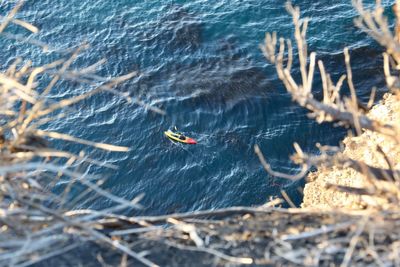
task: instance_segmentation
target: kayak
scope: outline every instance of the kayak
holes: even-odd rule
[[[179,133],[175,133],[170,130],[166,131],[163,133],[170,139],[174,141],[175,141],[187,144],[197,144],[196,140],[193,139],[185,136]]]

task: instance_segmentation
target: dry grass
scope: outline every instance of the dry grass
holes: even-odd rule
[[[121,199],[101,188],[102,181],[99,177],[85,173],[84,165],[92,164],[115,169],[116,166],[92,159],[82,151],[78,154],[54,149],[49,139],[78,143],[107,151],[122,152],[128,151],[130,148],[89,141],[63,133],[47,131],[40,129],[43,124],[69,115],[64,110],[74,104],[101,92],[113,93],[132,101],[129,97],[115,91],[113,87],[134,77],[136,73],[130,73],[120,77],[110,78],[99,77],[94,73],[105,60],[101,60],[95,64],[78,69],[71,69],[72,62],[89,46],[85,44],[73,50],[68,57],[59,59],[46,65],[36,66],[29,61],[18,58],[0,75],[0,111],[1,115],[0,138],[0,266],[26,266],[68,251],[90,240],[112,247],[137,259],[147,265],[154,265],[121,243],[116,242],[93,227],[90,223],[107,214],[111,214],[129,208],[138,208],[139,197],[132,200]],[[69,199],[68,193],[79,185],[85,195],[89,193],[110,199],[114,204],[112,208],[94,212],[89,215],[72,212],[68,202],[76,202],[77,199]],[[48,97],[61,80],[80,82],[92,89],[84,94],[54,103]],[[34,33],[39,30],[27,22],[13,18],[24,3],[20,0],[11,12],[1,19],[0,34],[4,37],[21,41],[29,40],[21,36],[17,37],[7,33],[7,26],[13,23]],[[48,190],[61,179],[70,180],[63,193],[57,195]],[[44,77],[49,82],[43,86],[38,80]],[[32,46],[40,43],[29,39]]]
[[[278,75],[293,98],[298,104],[310,110],[310,117],[314,118],[319,122],[337,122],[341,125],[352,128],[358,136],[366,132],[372,132],[385,137],[390,142],[400,144],[398,120],[385,121],[365,115],[365,108],[360,106],[353,83],[349,52],[347,48],[344,49],[344,54],[347,72],[335,83],[331,80],[330,76],[325,70],[323,62],[319,60],[318,65],[322,83],[323,99],[320,101],[314,98],[312,91],[317,54],[313,51],[308,56],[306,37],[308,19],[300,19],[300,10],[288,3],[287,10],[292,16],[295,29],[295,36],[301,73],[301,81],[297,82],[291,74],[291,69],[293,58],[292,46],[290,40],[280,39],[278,44],[276,33],[266,35],[265,44],[262,49],[267,59],[275,65]],[[256,146],[255,150],[266,170],[273,175],[291,179],[297,179],[304,176],[313,166],[328,168],[334,166],[338,168],[349,167],[358,172],[369,182],[371,188],[364,188],[363,193],[376,195],[385,194],[385,198],[389,199],[396,207],[399,202],[399,189],[398,185],[400,170],[394,168],[393,162],[398,162],[398,158],[391,158],[381,149],[377,150],[384,158],[387,164],[383,167],[374,167],[363,161],[351,158],[343,152],[341,148],[317,145],[320,150],[320,155],[306,155],[299,146],[295,144],[296,154],[292,156],[293,161],[301,166],[301,172],[294,176],[273,172],[261,152],[260,148]],[[391,91],[399,97],[396,85],[398,75],[392,74],[392,67],[397,72],[396,50],[399,44],[394,36],[390,32],[386,18],[382,16],[383,9],[378,1],[374,11],[368,11],[363,8],[361,1],[354,1],[354,4],[361,16],[356,20],[356,25],[365,30],[386,47],[384,66],[387,85]],[[340,93],[341,86],[346,79],[351,93],[350,97],[342,97]],[[350,193],[361,194],[361,189],[342,186],[336,189]],[[381,181],[392,182],[394,191],[388,192],[382,186]],[[277,43],[279,52],[276,52]]]
[[[398,158],[393,158],[391,153],[380,152],[386,163],[382,168],[348,156],[341,148],[320,146],[320,155],[307,155],[295,143],[296,154],[291,158],[302,167],[300,173],[294,176],[273,171],[257,146],[256,151],[265,169],[272,174],[290,179],[302,178],[314,165],[320,168],[350,168],[368,180],[368,187],[355,187],[331,183],[331,188],[348,194],[365,195],[386,199],[385,204],[363,210],[338,210],[331,207],[323,210],[274,208],[281,202],[277,200],[257,208],[242,207],[151,217],[126,217],[117,214],[128,208],[139,208],[140,197],[130,200],[122,199],[101,188],[102,178],[84,172],[84,164],[94,164],[109,168],[117,167],[91,158],[83,152],[75,154],[54,149],[49,139],[57,139],[114,152],[124,152],[129,148],[98,143],[61,133],[42,130],[42,124],[67,115],[63,110],[76,103],[101,92],[114,93],[130,101],[134,100],[114,90],[114,86],[131,78],[135,73],[109,79],[93,75],[104,61],[78,69],[71,69],[72,62],[88,47],[84,44],[71,52],[70,56],[42,66],[34,66],[31,62],[17,59],[0,76],[0,251],[0,266],[25,266],[51,260],[62,254],[66,254],[88,242],[112,249],[103,251],[88,263],[95,265],[119,264],[123,266],[140,263],[146,266],[169,265],[244,265],[248,264],[294,266],[370,265],[389,266],[400,265],[399,206],[400,200]],[[276,68],[278,75],[297,103],[311,111],[310,116],[320,122],[338,122],[353,129],[359,135],[369,131],[385,136],[399,146],[399,125],[367,116],[359,105],[352,79],[349,51],[345,49],[346,74],[334,83],[314,51],[309,54],[306,41],[307,19],[301,19],[299,9],[287,3],[288,12],[292,15],[301,74],[301,81],[296,81],[291,74],[294,55],[291,40],[277,39],[277,33],[267,34],[262,49],[266,57]],[[387,49],[384,55],[384,67],[387,84],[398,101],[400,52],[398,25],[394,33],[390,32],[378,0],[375,10],[365,10],[360,1],[354,1],[355,6],[360,15],[355,24],[368,33]],[[115,205],[103,210],[72,210],[67,201],[68,193],[76,186],[85,187],[83,193],[71,202],[77,201],[89,193],[109,198]],[[35,33],[38,29],[27,22],[14,18],[23,3],[19,2],[9,14],[1,18],[0,35],[47,49],[47,44],[7,33],[7,26],[11,23]],[[88,93],[54,103],[47,99],[60,80],[77,81],[92,88]],[[314,73],[317,66],[321,75],[323,96],[322,101],[316,100],[312,95]],[[57,195],[47,189],[62,178],[70,180],[64,192]],[[346,80],[352,95],[348,98],[340,96],[340,88]],[[45,76],[50,80],[46,86],[39,86],[38,79]],[[139,102],[155,112],[164,112]],[[73,258],[74,265],[85,259]]]

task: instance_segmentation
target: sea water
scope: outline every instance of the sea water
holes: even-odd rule
[[[337,145],[347,131],[328,123],[320,125],[307,117],[307,111],[294,103],[275,73],[274,67],[265,60],[259,47],[267,32],[275,31],[285,38],[293,38],[293,27],[291,19],[284,6],[285,1],[267,0],[245,0],[135,1],[131,0],[97,1],[60,0],[56,1],[27,1],[17,16],[39,27],[41,32],[29,38],[49,44],[49,52],[43,53],[40,48],[27,44],[19,44],[6,38],[1,38],[3,69],[16,57],[29,58],[38,65],[68,55],[69,49],[87,42],[90,46],[77,59],[72,68],[84,68],[104,58],[108,60],[97,71],[98,75],[109,77],[123,75],[136,70],[137,76],[114,89],[166,112],[160,115],[137,103],[127,103],[125,99],[115,94],[101,93],[73,106],[68,117],[46,124],[43,128],[94,141],[130,147],[129,153],[106,152],[66,142],[52,141],[53,146],[77,153],[83,149],[93,157],[119,166],[118,170],[88,166],[86,172],[101,176],[104,181],[103,188],[122,198],[131,199],[143,193],[142,210],[133,212],[143,214],[157,214],[219,208],[240,205],[249,206],[262,204],[286,191],[296,204],[300,203],[303,181],[291,181],[267,175],[254,152],[254,145],[259,145],[272,168],[281,172],[296,173],[299,168],[290,162],[289,155],[294,152],[293,143],[297,142],[307,153],[318,153],[315,142],[327,145]],[[345,72],[342,48],[350,47],[354,77],[358,96],[366,102],[372,86],[377,86],[380,96],[385,90],[382,75],[382,49],[370,38],[355,27],[353,21],[356,15],[350,1],[336,0],[306,1],[298,0],[292,2],[301,8],[303,17],[311,18],[308,33],[309,50],[316,51],[335,81]],[[87,85],[63,81],[56,85],[49,97],[54,101],[81,94],[94,88]],[[104,208],[114,204],[102,196],[89,195],[74,204],[73,199],[85,188],[74,188],[69,197],[74,208]],[[173,126],[199,142],[191,146],[171,142],[162,133]],[[4,1],[0,3],[1,16],[12,9],[15,1]],[[321,88],[317,71],[314,84],[315,97],[321,97]],[[52,190],[62,193],[66,183],[61,179]],[[296,79],[300,77],[295,64],[293,74]],[[30,36],[25,30],[15,30],[19,34]],[[383,1],[386,8],[390,12],[390,1]]]

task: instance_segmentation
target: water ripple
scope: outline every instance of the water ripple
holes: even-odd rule
[[[221,1],[92,1],[29,1],[19,16],[38,25],[42,30],[38,37],[41,41],[49,42],[58,52],[86,41],[92,47],[78,59],[76,66],[86,66],[104,58],[108,59],[106,65],[99,70],[99,74],[107,76],[119,75],[135,70],[140,74],[135,79],[114,89],[129,94],[166,111],[167,116],[160,116],[136,104],[130,104],[112,95],[104,93],[74,106],[72,116],[45,126],[51,129],[100,142],[107,142],[131,147],[131,152],[122,155],[89,150],[97,157],[121,167],[115,172],[93,168],[95,172],[102,172],[107,178],[104,187],[119,196],[129,198],[145,193],[143,213],[152,214],[239,205],[259,205],[283,189],[298,185],[268,176],[263,170],[253,152],[253,144],[259,144],[274,167],[284,171],[292,171],[296,169],[288,160],[288,155],[293,152],[292,143],[296,141],[308,151],[315,151],[314,142],[336,145],[345,132],[330,125],[318,125],[307,118],[304,110],[295,105],[278,80],[273,67],[266,63],[258,47],[266,31],[277,31],[287,38],[292,34],[291,21],[281,2],[269,0]],[[339,0],[312,2],[300,0],[293,2],[301,7],[304,14],[312,18],[308,35],[311,48],[320,51],[317,56],[324,61],[335,79],[344,71],[342,48],[350,45],[356,82],[361,96],[367,95],[371,84],[383,84],[379,77],[381,73],[380,49],[367,37],[353,27],[354,12],[349,4]],[[39,51],[25,46],[15,46],[6,40],[1,40],[5,51],[0,56],[7,64],[16,56],[30,57],[37,62],[46,62],[57,55],[53,52],[42,57]],[[163,136],[163,131],[174,125],[200,142],[191,147],[173,143]],[[51,95],[56,100],[81,93],[91,88],[62,82]],[[79,207],[101,208],[112,204],[105,199],[96,198],[79,203]],[[56,145],[79,151],[83,147],[76,145],[71,146],[60,143]],[[389,8],[389,1],[383,1],[385,6]]]

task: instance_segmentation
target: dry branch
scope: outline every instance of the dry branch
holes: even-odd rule
[[[100,177],[86,173],[83,163],[115,168],[115,166],[91,158],[83,153],[74,153],[54,150],[47,138],[54,138],[112,151],[124,152],[128,148],[84,140],[64,134],[42,130],[42,124],[66,116],[61,110],[104,90],[164,115],[162,110],[118,92],[113,87],[133,77],[135,72],[111,79],[96,75],[96,70],[105,60],[79,69],[70,69],[74,59],[88,47],[83,45],[70,51],[69,57],[59,59],[47,65],[33,67],[32,62],[16,59],[4,73],[0,73],[0,115],[4,120],[0,130],[0,265],[26,266],[40,263],[63,253],[67,253],[87,242],[94,242],[111,250],[97,258],[104,263],[116,258],[116,254],[122,255],[121,265],[133,265],[139,262],[148,266],[157,266],[159,259],[164,257],[170,262],[172,248],[178,251],[173,257],[181,257],[179,263],[193,264],[193,255],[201,255],[201,262],[210,265],[230,265],[234,264],[327,266],[331,264],[392,265],[400,263],[399,254],[400,242],[398,209],[375,211],[304,210],[264,207],[239,207],[156,216],[126,216],[119,214],[128,209],[138,209],[140,197],[130,200],[120,198],[103,189]],[[279,77],[295,101],[309,110],[318,122],[339,121],[355,129],[360,134],[366,129],[399,139],[397,125],[382,124],[367,117],[357,101],[350,63],[349,50],[345,50],[346,73],[335,84],[314,52],[309,53],[306,40],[308,21],[300,18],[300,10],[288,4],[287,8],[293,17],[301,78],[298,82],[292,76],[294,56],[292,41],[278,38],[276,33],[267,34],[263,51],[268,60],[275,65]],[[399,201],[398,184],[400,173],[395,167],[392,159],[380,149],[388,168],[377,168],[344,156],[338,148],[320,146],[320,154],[316,156],[307,154],[295,143],[296,154],[292,158],[302,169],[296,176],[275,172],[267,162],[257,145],[255,149],[264,167],[270,174],[293,179],[302,178],[312,166],[335,166],[350,167],[367,176],[372,185],[367,188],[333,185],[328,186],[347,193],[384,196],[398,205]],[[397,42],[399,35],[390,33],[379,3],[374,11],[366,11],[357,0],[356,7],[361,16],[360,25],[387,48],[384,58],[384,70],[388,86],[393,89],[400,88],[400,82],[392,69],[398,70],[399,50]],[[48,96],[61,80],[77,81],[89,87],[87,93],[54,103],[48,100]],[[15,40],[30,41],[23,36],[13,36],[6,32],[8,24],[13,23],[34,33],[37,28],[14,17],[23,2],[19,2],[9,14],[1,18],[0,33]],[[84,198],[90,199],[99,195],[108,199],[115,204],[104,210],[73,210],[69,208]],[[313,97],[315,67],[320,71],[323,98],[320,102]],[[51,186],[61,180],[67,183],[64,192],[58,196],[51,192]],[[340,97],[340,89],[346,78],[351,92],[351,99]],[[69,199],[69,193],[75,186],[84,187],[82,193],[74,199]],[[51,80],[45,88],[38,88],[38,79],[45,76]],[[383,179],[396,189],[390,190],[380,186]],[[270,206],[281,203],[275,200]],[[44,47],[48,44],[35,43]]]
[[[36,66],[28,60],[16,59],[0,76],[0,112],[2,119],[0,130],[0,240],[8,240],[7,243],[0,242],[0,266],[14,265],[25,266],[43,261],[69,251],[86,242],[94,242],[117,249],[121,254],[128,255],[148,266],[157,266],[144,257],[133,251],[122,242],[116,242],[99,230],[96,223],[99,218],[128,209],[139,209],[138,198],[131,200],[122,199],[101,188],[98,176],[86,173],[85,166],[92,164],[116,169],[115,165],[93,159],[83,153],[74,153],[52,149],[52,144],[46,138],[53,138],[95,147],[109,151],[126,152],[129,148],[85,140],[65,134],[40,129],[44,123],[62,118],[66,114],[59,109],[64,109],[95,94],[106,91],[130,99],[113,88],[132,78],[136,72],[113,78],[100,77],[94,72],[106,61],[100,60],[95,64],[79,69],[69,69],[75,60],[88,46],[84,44],[71,51],[70,55],[41,66]],[[115,204],[110,208],[90,214],[70,215],[65,207],[66,199],[69,199],[68,204],[72,204],[85,194],[105,197]],[[14,18],[24,2],[20,0],[8,15],[0,18],[0,32],[3,37],[47,47],[47,45],[21,35],[14,35],[7,32],[7,26],[11,23],[35,33],[39,30],[30,23]],[[60,80],[84,81],[87,86],[94,89],[83,95],[54,103],[48,97],[52,90],[57,87]],[[65,191],[60,195],[53,194],[52,187],[61,180],[66,183]],[[83,188],[85,193],[71,200],[69,192],[76,188]],[[43,88],[39,87],[38,80],[44,77],[50,82]]]
[[[318,65],[321,73],[323,93],[323,101],[319,101],[314,98],[312,92],[314,74],[316,59],[316,53],[312,52],[309,57],[307,51],[306,32],[308,24],[308,19],[300,20],[300,9],[294,7],[289,2],[286,7],[288,11],[292,16],[295,29],[295,37],[298,53],[298,58],[300,65],[301,79],[300,83],[296,82],[291,73],[292,57],[293,52],[291,46],[285,47],[285,43],[291,43],[281,38],[277,41],[276,34],[266,34],[265,43],[261,48],[266,58],[275,65],[278,76],[292,97],[299,105],[308,109],[311,111],[310,116],[314,118],[319,122],[328,121],[326,122],[338,121],[353,128],[361,130],[361,128],[385,134],[397,139],[399,138],[398,131],[393,125],[382,124],[379,122],[370,119],[359,110],[356,99],[355,90],[352,80],[352,75],[349,60],[348,50],[345,49],[347,72],[348,83],[352,93],[352,101],[343,100],[339,97],[339,93],[344,77],[340,78],[336,85],[333,85],[330,76],[326,73],[322,61],[318,61]],[[276,46],[278,46],[278,53],[276,53]],[[288,57],[284,56],[288,53]]]

